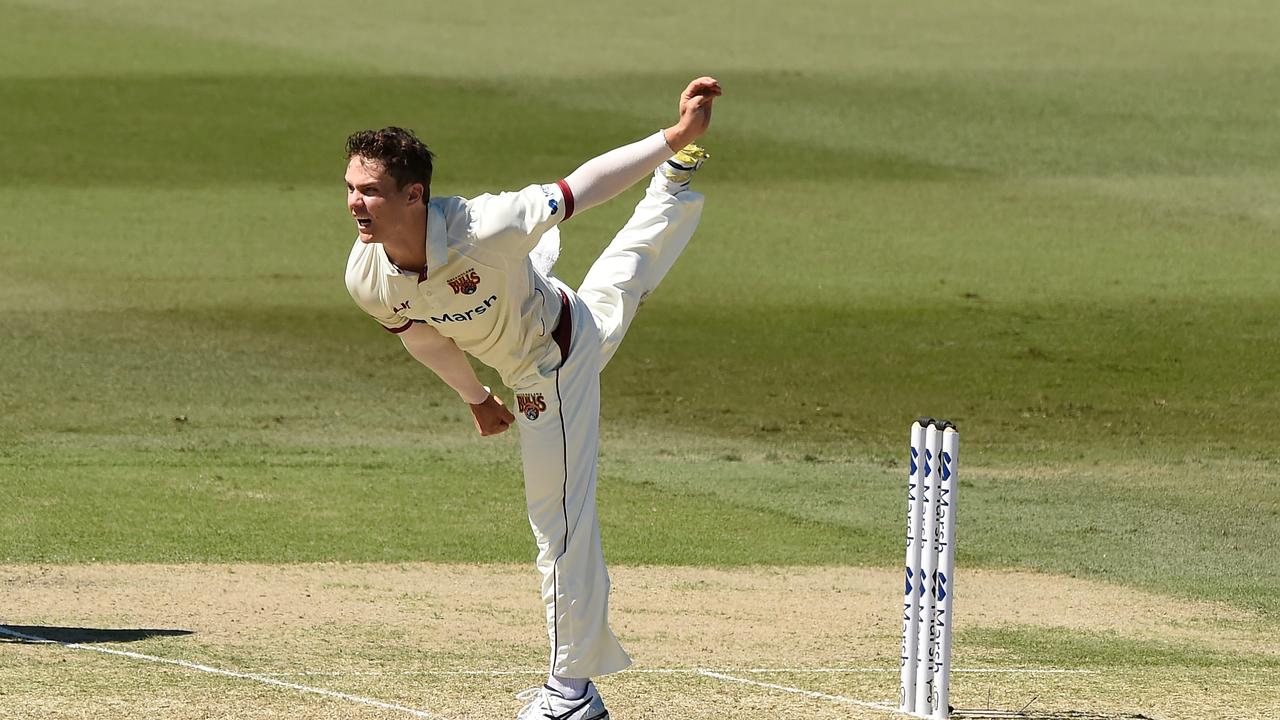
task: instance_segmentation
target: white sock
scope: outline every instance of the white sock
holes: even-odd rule
[[[585,695],[590,678],[565,678],[551,674],[546,682],[547,686],[568,700],[574,700],[579,699]]]

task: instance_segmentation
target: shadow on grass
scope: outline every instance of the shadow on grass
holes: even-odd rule
[[[133,642],[153,637],[182,636],[193,634],[191,630],[167,629],[111,629],[68,627],[5,625],[0,627],[0,642],[81,644],[86,643],[106,643]]]

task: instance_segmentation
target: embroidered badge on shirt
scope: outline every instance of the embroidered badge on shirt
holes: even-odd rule
[[[475,269],[472,268],[448,280],[448,284],[454,290],[455,294],[474,294],[478,287],[480,281],[480,277]]]
[[[557,214],[559,205],[554,188],[557,186],[551,185],[542,185],[541,189],[544,195],[547,198],[548,206],[553,216]]]
[[[453,295],[474,295],[476,288],[480,283],[480,273],[477,273],[475,268],[470,268],[466,272],[449,279],[449,287],[453,287]]]

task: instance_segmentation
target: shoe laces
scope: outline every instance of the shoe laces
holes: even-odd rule
[[[517,693],[515,697],[518,700],[527,701],[516,718],[522,719],[536,706],[540,704],[544,704],[543,686],[536,686],[528,688]]]

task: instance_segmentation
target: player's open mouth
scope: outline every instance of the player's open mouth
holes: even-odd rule
[[[371,219],[365,218],[356,218],[356,221],[360,229],[367,229],[371,223]]]

